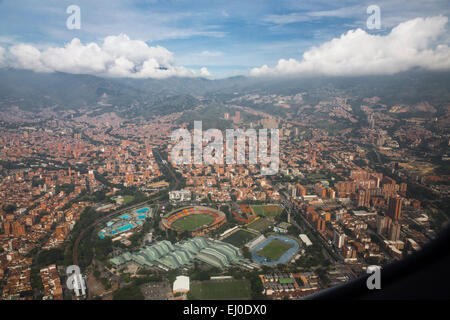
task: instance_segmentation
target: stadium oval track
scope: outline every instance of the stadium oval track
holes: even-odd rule
[[[252,259],[253,261],[263,265],[268,265],[285,264],[290,261],[299,250],[299,245],[297,241],[288,237],[276,236],[271,235],[264,241],[253,249],[251,251]],[[274,240],[277,240],[288,243],[293,246],[287,250],[281,256],[278,260],[268,260],[264,257],[257,254],[256,252],[262,249]]]

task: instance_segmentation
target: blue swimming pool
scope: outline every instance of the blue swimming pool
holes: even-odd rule
[[[122,215],[121,218],[124,219],[128,219],[131,217],[128,215]]]
[[[145,215],[140,215],[139,214],[138,219],[142,219],[140,220],[145,219],[146,219],[147,216]]]
[[[116,230],[123,232],[121,231],[126,231],[133,228],[133,225],[132,224],[128,224],[126,225],[121,227]]]
[[[141,214],[141,213],[145,213],[149,211],[149,208],[144,208],[137,210],[136,213]]]

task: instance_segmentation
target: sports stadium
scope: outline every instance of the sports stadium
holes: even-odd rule
[[[285,264],[289,262],[295,255],[299,250],[299,245],[297,241],[293,239],[288,237],[276,236],[271,235],[267,239],[261,238],[262,242],[257,244],[251,250],[252,259],[253,261],[263,265],[272,265]]]
[[[165,240],[144,247],[137,252],[126,252],[109,260],[116,268],[130,262],[134,262],[141,266],[156,267],[167,271],[192,266],[194,261],[201,262],[220,269],[224,269],[232,265],[240,265],[249,268],[254,268],[253,264],[242,256],[239,249],[230,244],[216,240],[206,239],[203,237],[195,237],[188,240],[184,240],[173,244],[169,241]]]
[[[161,223],[162,230],[171,229],[181,233],[182,232],[189,232],[194,236],[202,236],[218,228],[226,222],[226,217],[224,213],[218,210],[212,208],[201,206],[190,206],[177,209],[163,216]]]

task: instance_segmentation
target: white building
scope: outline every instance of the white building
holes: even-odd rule
[[[300,234],[300,236],[299,236],[302,241],[304,242],[307,247],[312,245],[312,243],[309,238],[306,234]]]
[[[185,293],[189,292],[190,288],[190,281],[189,277],[185,276],[177,276],[176,279],[173,284],[173,294],[181,293]]]
[[[191,199],[191,191],[184,189],[180,190],[178,190],[169,192],[169,197],[170,201],[179,202],[190,201]]]

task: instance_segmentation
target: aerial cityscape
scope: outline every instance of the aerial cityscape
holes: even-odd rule
[[[370,265],[384,267],[419,251],[449,225],[450,213],[450,68],[449,7],[437,0],[423,13],[416,2],[402,15],[388,2],[360,4],[351,1],[340,5],[297,8],[283,2],[283,11],[262,4],[250,13],[241,35],[233,35],[243,16],[237,3],[220,4],[216,10],[203,3],[205,11],[218,16],[215,26],[206,17],[187,17],[189,9],[179,2],[170,10],[155,3],[125,8],[137,29],[129,29],[121,19],[99,20],[98,30],[91,21],[97,4],[63,2],[48,1],[45,14],[23,4],[13,8],[12,1],[0,1],[0,132],[0,300],[297,300],[349,282],[367,273]],[[173,25],[160,18],[152,27],[154,37],[147,38],[140,32],[143,16],[159,17],[156,12],[184,15]],[[13,23],[6,27],[8,11],[13,15],[24,14],[30,18],[30,30]],[[369,24],[370,4],[381,10],[381,29]],[[293,36],[296,24],[310,24],[302,39]],[[266,35],[251,35],[258,15]],[[45,16],[50,26],[33,29]],[[247,52],[260,49],[253,62]],[[246,52],[241,57],[236,43],[241,43]],[[81,25],[77,25],[77,8],[81,10]],[[105,34],[108,23],[118,25]]]

